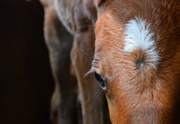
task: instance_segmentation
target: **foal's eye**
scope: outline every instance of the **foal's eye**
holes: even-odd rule
[[[103,90],[106,90],[107,86],[106,87],[106,82],[104,80],[100,75],[95,72],[94,73],[95,77],[98,82],[99,82],[101,87],[102,87]]]

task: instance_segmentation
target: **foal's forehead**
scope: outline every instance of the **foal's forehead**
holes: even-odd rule
[[[125,23],[118,21],[120,22],[118,22],[112,18],[110,14],[106,14],[107,19],[103,22],[100,18],[97,23],[96,40],[96,45],[95,58],[97,58],[98,62],[95,62],[104,65],[99,67],[105,67],[105,69],[109,71],[110,70],[116,73],[118,69],[120,71],[124,69],[127,70],[132,71],[139,70],[140,72],[145,70],[152,69],[156,69],[159,61],[159,54],[157,50],[156,49],[156,44],[154,40],[153,39],[154,33],[151,32],[150,29],[151,24],[150,24],[145,20],[139,17],[136,17],[130,20]],[[110,20],[112,23],[107,22]]]
[[[162,2],[155,2],[149,5],[148,1],[144,1],[138,2],[134,0],[127,0],[127,2],[120,4],[123,0],[115,0],[103,11],[99,11],[98,19],[96,23],[96,28],[95,33],[96,37],[95,48],[95,56],[99,57],[100,62],[107,66],[107,64],[113,65],[119,64],[121,60],[134,62],[134,68],[139,70],[150,69],[156,70],[158,65],[160,65],[160,61],[167,56],[172,57],[168,54],[165,56],[161,56],[170,50],[179,48],[177,46],[178,42],[179,44],[178,37],[178,27],[174,24],[178,25],[179,24],[176,17],[178,13],[176,8],[178,8],[175,2],[171,4],[166,3],[160,4]],[[168,11],[162,11],[166,9]],[[172,40],[174,42],[168,42]],[[114,70],[116,68],[112,66]]]

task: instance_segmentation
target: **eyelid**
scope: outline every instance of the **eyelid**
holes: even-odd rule
[[[91,71],[92,70],[94,72],[96,72],[101,75],[102,74],[101,69],[101,65],[99,59],[98,57],[98,59],[95,57],[92,63]]]
[[[114,79],[115,78],[108,75],[105,73],[104,72],[102,69],[94,67],[95,66],[92,66],[90,72],[93,73],[95,72],[100,75],[102,79],[106,81],[110,81]]]
[[[97,74],[102,75],[102,73],[100,69],[99,68],[95,68],[93,65],[91,69],[93,72],[99,73]]]
[[[105,76],[101,70],[102,69],[96,68],[92,66],[91,71],[92,69],[92,72],[96,73],[101,76],[101,78],[105,81],[106,80]]]
[[[89,71],[85,73],[83,77],[87,77],[89,75],[95,73],[99,73],[97,74],[102,75],[100,69],[98,69],[93,66],[92,66],[90,70]]]

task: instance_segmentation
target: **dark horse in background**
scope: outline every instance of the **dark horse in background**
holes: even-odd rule
[[[111,123],[116,124],[179,124],[180,112],[179,108],[180,84],[180,21],[179,0],[90,0],[40,0],[45,9],[44,32],[46,42],[49,52],[52,71],[55,81],[55,88],[51,102],[51,118],[55,123],[64,124],[72,124],[79,123],[77,115],[77,101],[80,101],[82,109],[82,119],[84,124],[103,124],[104,102],[104,97],[101,91],[104,91],[107,100]],[[92,72],[96,77],[92,76]]]
[[[80,0],[41,0],[41,2],[44,7],[45,14],[44,25],[44,30],[45,40],[49,51],[49,55],[52,71],[54,77],[55,83],[55,87],[53,95],[51,101],[51,116],[52,120],[56,123],[63,124],[74,124],[78,123],[77,116],[77,111],[81,111],[77,107],[77,101],[81,101],[82,114],[83,122],[85,124],[95,124],[93,123],[102,124],[103,122],[103,102],[104,104],[103,94],[98,92],[102,91],[99,87],[97,82],[93,76],[84,76],[91,68],[91,63],[93,59],[94,53],[94,40],[95,42],[94,33],[94,26],[96,19],[96,11],[95,7],[89,8],[83,7]]]

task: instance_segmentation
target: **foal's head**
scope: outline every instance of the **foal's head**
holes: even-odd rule
[[[94,71],[95,75],[106,95],[107,100],[110,113],[110,117],[113,124],[127,124],[131,123],[138,124],[158,124],[175,123],[176,118],[175,111],[178,101],[180,85],[180,54],[179,25],[180,27],[179,18],[179,0],[94,0],[95,5],[98,13],[95,29],[96,40],[95,45],[95,52],[94,59],[92,63],[92,70]]]

